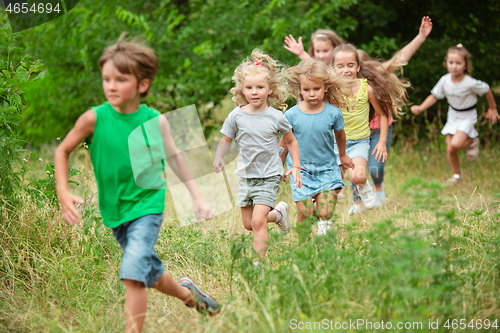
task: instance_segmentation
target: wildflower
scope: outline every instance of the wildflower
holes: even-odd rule
[[[42,158],[37,159],[41,162],[43,162]]]

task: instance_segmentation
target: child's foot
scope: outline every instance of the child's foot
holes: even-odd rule
[[[478,145],[479,147],[479,140],[477,137],[472,139],[473,140],[471,144],[467,147],[467,160],[470,162],[474,161],[478,156],[479,150]]]
[[[362,212],[362,208],[359,206],[355,204],[354,204],[349,208],[348,213],[350,215],[352,215],[357,214]]]
[[[178,283],[182,286],[190,290],[195,299],[195,305],[190,305],[186,303],[186,306],[191,307],[195,307],[197,311],[203,314],[207,313],[212,316],[220,312],[220,306],[214,298],[201,291],[200,289],[194,282],[190,277],[184,276],[178,279]]]
[[[454,184],[459,184],[461,181],[461,176],[457,174],[454,174],[452,178],[447,179],[447,183]]]
[[[362,201],[363,205],[366,209],[371,209],[374,207],[375,203],[375,196],[373,192],[373,189],[369,181],[367,180],[364,186],[358,185],[357,184],[358,193]]]
[[[281,214],[281,218],[280,221],[274,223],[278,224],[277,225],[280,233],[288,233],[290,230],[290,223],[288,218],[289,208],[288,204],[284,202],[280,202],[276,205],[275,210]]]

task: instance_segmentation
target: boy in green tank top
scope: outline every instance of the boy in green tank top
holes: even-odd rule
[[[105,225],[111,228],[123,251],[123,255],[119,278],[123,281],[126,289],[126,332],[141,332],[147,309],[147,288],[154,288],[163,293],[178,298],[189,307],[195,307],[198,311],[212,315],[219,312],[220,306],[213,298],[201,291],[189,277],[181,277],[178,282],[165,270],[154,248],[162,224],[166,188],[165,182],[161,177],[163,170],[163,161],[151,164],[146,177],[147,187],[140,183],[133,167],[134,160],[129,153],[131,135],[134,130],[143,128],[148,124],[158,125],[158,136],[147,134],[148,147],[159,144],[161,152],[167,151],[170,166],[186,186],[192,196],[195,215],[198,221],[212,218],[215,214],[202,196],[182,156],[176,148],[167,119],[157,111],[139,103],[139,98],[146,96],[159,67],[159,62],[152,49],[136,43],[122,41],[126,34],[122,34],[116,44],[107,48],[99,60],[103,81],[103,89],[107,102],[82,114],[55,152],[55,161],[57,192],[64,220],[70,225],[80,222],[81,217],[75,206],[84,202],[69,192],[68,185],[69,154],[87,137],[91,137],[90,153],[99,191],[99,207]]]

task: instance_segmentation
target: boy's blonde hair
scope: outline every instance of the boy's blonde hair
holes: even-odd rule
[[[402,66],[396,62],[398,56],[394,56],[387,68],[379,61],[371,59],[366,52],[358,50],[351,44],[344,44],[335,48],[332,54],[332,65],[336,55],[340,52],[350,52],[354,54],[357,62],[360,66],[358,74],[358,78],[366,78],[368,82],[373,89],[374,93],[380,104],[384,113],[388,116],[391,111],[395,118],[399,118],[401,114],[401,110],[408,98],[406,88],[411,86],[407,80],[399,78],[393,71],[399,68],[402,72]],[[374,116],[374,110],[370,106],[370,121]]]
[[[328,103],[338,107],[339,108],[348,108],[347,98],[345,97],[352,95],[351,87],[352,83],[349,82],[341,77],[335,76],[333,71],[328,72],[328,67],[322,62],[309,58],[302,61],[297,65],[288,69],[286,72],[286,76],[290,95],[291,95],[298,100],[303,100],[303,97],[300,92],[301,88],[301,81],[303,77],[312,81],[321,81],[326,87],[325,94],[323,100]]]
[[[471,76],[472,71],[473,69],[473,65],[471,59],[471,54],[464,48],[462,44],[457,44],[456,46],[452,47],[449,48],[446,55],[444,63],[445,68],[447,68],[446,63],[448,54],[451,52],[455,52],[463,56],[466,66],[464,73],[470,76]]]
[[[287,97],[286,94],[286,89],[282,82],[282,71],[279,69],[282,65],[257,48],[252,51],[251,56],[246,58],[235,70],[234,75],[231,79],[235,82],[235,86],[230,91],[233,95],[232,99],[236,105],[247,104],[248,102],[245,97],[242,90],[244,85],[244,80],[247,75],[261,75],[265,76],[272,91],[272,93],[268,95],[267,100],[268,104],[284,111],[288,107],[285,103]]]
[[[311,35],[309,48],[308,52],[311,57],[314,57],[314,42],[317,41],[329,41],[332,45],[334,49],[338,46],[342,44],[344,44],[344,42],[337,34],[330,30],[326,29],[318,29]]]
[[[159,69],[159,62],[153,50],[147,46],[139,44],[134,41],[125,41],[125,37],[128,32],[123,32],[116,43],[106,48],[98,63],[101,70],[106,62],[110,60],[119,71],[124,74],[134,74],[139,82],[144,79],[149,79],[150,83],[153,81]],[[141,93],[141,97],[146,97],[148,94],[149,88],[147,92]]]

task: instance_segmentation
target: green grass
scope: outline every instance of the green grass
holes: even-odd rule
[[[439,320],[439,329],[431,332],[444,332],[445,319],[500,319],[500,268],[499,205],[500,153],[494,149],[482,150],[476,162],[463,164],[463,183],[458,186],[442,186],[451,174],[443,151],[417,150],[400,145],[391,150],[386,172],[387,205],[351,218],[346,212],[352,201],[347,187],[345,200],[337,205],[335,230],[324,237],[315,237],[315,225],[310,221],[295,228],[289,236],[281,236],[270,226],[270,245],[263,275],[252,267],[252,235],[243,228],[239,211],[235,208],[210,221],[180,229],[173,207],[172,198],[168,194],[164,224],[156,248],[166,268],[175,278],[187,274],[224,304],[222,312],[214,318],[204,318],[175,300],[150,289],[145,332],[290,332],[290,320],[300,323],[328,321],[339,322],[360,319],[374,322],[421,322],[422,329],[391,329],[395,332],[429,331],[428,322]],[[104,227],[95,211],[95,194],[82,209],[85,219],[79,227],[67,227],[57,209],[49,204],[41,205],[26,196],[23,206],[5,211],[0,224],[0,332],[124,332],[124,286],[118,279],[121,251],[108,228]],[[88,167],[82,167],[80,181],[86,186],[75,189],[80,195],[91,196],[96,190]],[[41,177],[46,163],[38,161],[38,156],[29,162],[33,174]],[[295,212],[288,184],[283,184],[278,199],[287,201]],[[78,165],[89,165],[85,155],[75,156]],[[372,332],[363,326],[353,332]],[[499,331],[491,328],[470,331]],[[309,331],[324,331],[317,326]],[[39,154],[43,160],[52,158]],[[334,330],[346,333],[350,329]]]

